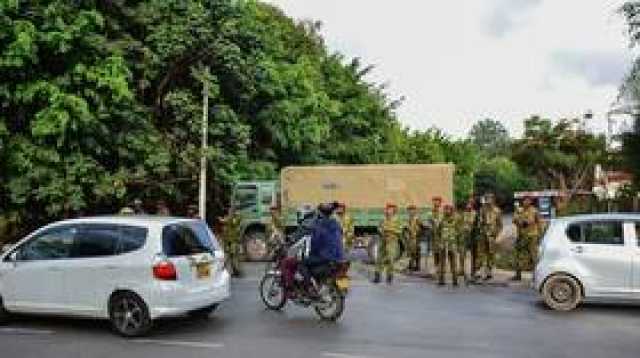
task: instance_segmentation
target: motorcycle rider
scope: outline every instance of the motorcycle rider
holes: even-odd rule
[[[337,207],[337,203],[326,203],[318,205],[318,215],[315,221],[311,235],[309,252],[308,256],[304,258],[300,269],[305,281],[305,286],[310,289],[311,295],[318,295],[312,283],[312,275],[316,270],[328,267],[331,263],[342,261],[344,256],[342,241],[342,230],[340,225],[337,220],[333,217],[333,213]]]

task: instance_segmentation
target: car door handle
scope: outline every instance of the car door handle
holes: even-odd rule
[[[584,248],[581,246],[576,246],[571,249],[572,252],[578,254],[582,254],[584,252]]]

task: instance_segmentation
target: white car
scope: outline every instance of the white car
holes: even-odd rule
[[[546,304],[553,309],[564,311],[573,310],[584,301],[635,301],[640,303],[640,214],[593,214],[552,220],[540,246],[539,259],[534,275],[534,287],[542,296]]]
[[[100,217],[70,220],[51,224],[31,234],[0,257],[0,321],[7,321],[10,313],[49,314],[106,319],[111,320],[115,331],[124,336],[139,336],[148,332],[154,319],[187,314],[207,316],[230,295],[230,277],[224,266],[224,254],[205,222],[199,220],[144,216],[125,216],[121,217]]]

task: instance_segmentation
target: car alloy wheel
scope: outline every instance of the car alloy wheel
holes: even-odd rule
[[[560,311],[570,311],[576,308],[582,301],[582,292],[581,287],[578,281],[572,277],[564,274],[559,274],[548,278],[543,287],[542,292],[545,304],[552,309]]]
[[[151,321],[146,304],[136,295],[132,293],[122,293],[115,296],[111,299],[110,306],[110,316],[113,327],[120,335],[127,337],[134,337],[143,335],[147,333],[151,327]]]

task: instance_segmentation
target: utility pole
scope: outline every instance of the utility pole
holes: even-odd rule
[[[200,169],[199,201],[199,215],[201,219],[206,221],[206,199],[207,169],[207,163],[206,154],[208,146],[208,106],[209,90],[208,79],[204,77],[203,100],[203,112],[202,135],[202,147]]]

